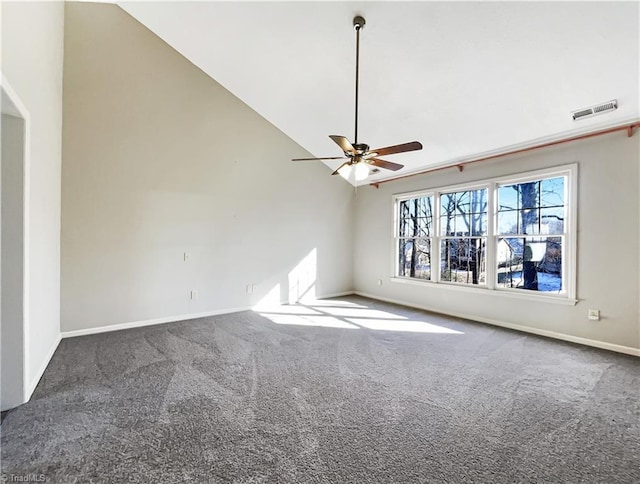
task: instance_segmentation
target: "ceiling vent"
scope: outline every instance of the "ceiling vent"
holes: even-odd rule
[[[574,111],[571,114],[574,121],[601,114],[616,110],[618,106],[617,100],[613,100],[586,108]]]

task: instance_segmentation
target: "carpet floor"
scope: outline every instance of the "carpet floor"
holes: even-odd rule
[[[30,402],[7,413],[1,427],[1,469],[4,475],[45,477],[49,482],[108,483],[140,482],[293,483],[640,483],[640,359],[424,312],[353,296],[256,312],[246,312],[62,340]]]

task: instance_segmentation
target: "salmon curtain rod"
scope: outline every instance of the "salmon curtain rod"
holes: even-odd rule
[[[538,149],[557,145],[620,131],[626,131],[629,138],[633,135],[633,128],[640,128],[640,122],[635,122],[630,124],[626,124],[602,130],[544,143],[524,148],[513,150],[498,154],[449,165],[439,167],[388,179],[375,182],[369,184],[377,188],[382,184],[399,180],[406,178],[425,174],[455,167],[461,172],[465,165],[496,159],[502,157],[526,152]]]

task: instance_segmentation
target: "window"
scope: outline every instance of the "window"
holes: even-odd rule
[[[555,177],[515,184],[502,184],[497,186],[497,216],[498,222],[497,235],[497,285],[501,287],[516,288],[551,293],[561,293],[563,288],[562,278],[564,229],[566,207],[565,198],[565,177]]]
[[[433,215],[432,214],[432,196],[423,196],[401,201],[399,205],[398,274],[402,276],[430,280],[431,276],[431,256]]]
[[[478,285],[486,283],[486,260],[485,256],[487,232],[487,188],[468,190],[440,194],[440,280]]]
[[[397,195],[395,199],[394,254],[395,280],[419,280],[454,286],[474,287],[516,294],[552,296],[561,299],[575,300],[575,204],[571,187],[577,171],[576,164],[549,170],[545,170],[464,185],[408,194]]]

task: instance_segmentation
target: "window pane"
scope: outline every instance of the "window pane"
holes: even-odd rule
[[[431,243],[430,238],[420,238],[412,239],[399,239],[399,253],[398,276],[412,277],[429,280],[431,279]]]
[[[417,217],[432,218],[432,197],[422,197],[417,199]]]
[[[499,235],[512,234],[528,235],[547,234],[559,234],[564,233],[565,204],[564,197],[565,177],[557,177],[518,184],[499,186],[497,191],[498,195],[498,210],[497,219]]]
[[[432,197],[422,197],[406,200],[399,202],[398,226],[397,231],[399,237],[410,237],[431,236],[432,230]]]
[[[480,213],[472,214],[471,217],[472,222],[471,225],[471,236],[481,236],[487,234],[487,216],[486,212],[484,213]]]
[[[497,254],[497,285],[501,287],[524,289],[542,292],[557,293],[562,292],[562,237],[510,237],[498,239]]]
[[[498,209],[499,211],[506,210],[518,210],[520,207],[519,198],[515,189],[513,185],[498,186],[498,198],[499,202]]]
[[[543,234],[564,234],[564,207],[558,207],[556,208],[541,208],[541,229]]]
[[[553,178],[542,180],[540,188],[541,206],[543,207],[564,206],[564,177],[560,177],[556,178]]]
[[[510,209],[506,210],[498,210],[498,234],[515,234],[519,233],[519,211]]]
[[[414,199],[410,199],[412,200],[404,200],[400,202],[400,213],[402,214],[406,214],[407,217],[410,217],[415,216],[415,206]]]
[[[541,229],[540,225],[539,210],[536,208],[523,208],[520,213],[520,225],[518,233],[523,234],[539,234]]]
[[[487,241],[483,238],[452,238],[441,241],[441,251],[440,280],[446,281],[478,285],[484,285],[486,281],[485,246]]]
[[[430,237],[432,234],[432,218],[418,218],[418,231],[415,235],[418,237]]]
[[[399,228],[398,235],[401,237],[408,237],[412,236],[415,232],[416,222],[414,216],[413,218],[408,216],[401,210],[399,218]]]
[[[440,229],[441,235],[450,236],[479,236],[486,235],[487,227],[487,189],[473,190],[442,194],[440,198]]]
[[[408,200],[404,200],[399,203],[398,224],[398,230],[397,232],[400,237],[405,237],[410,236],[414,233],[415,227],[415,211],[412,215],[412,210],[413,204],[410,204]]]

